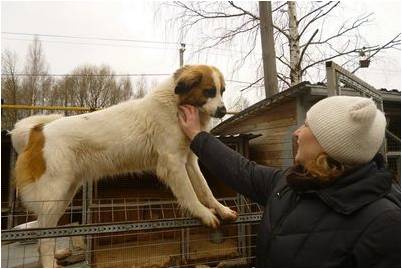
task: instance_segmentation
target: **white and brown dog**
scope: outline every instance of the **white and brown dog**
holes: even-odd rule
[[[85,180],[96,180],[102,177],[145,170],[153,170],[161,181],[169,186],[181,207],[202,221],[205,225],[215,228],[220,224],[215,212],[223,219],[236,219],[236,213],[216,200],[208,186],[199,168],[196,157],[189,149],[189,141],[182,132],[177,119],[178,105],[189,104],[199,107],[203,130],[208,130],[211,117],[222,117],[226,112],[222,99],[225,83],[221,72],[215,67],[204,65],[189,65],[177,70],[172,76],[143,98],[124,102],[99,111],[75,116],[65,117],[60,115],[32,116],[17,122],[11,133],[14,147],[19,154],[16,164],[16,183],[21,197],[26,207],[37,215],[39,227],[54,227],[77,191]],[[40,246],[41,263],[45,267],[56,266],[54,255],[54,239],[42,239]]]

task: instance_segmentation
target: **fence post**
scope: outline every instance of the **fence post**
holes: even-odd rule
[[[326,70],[327,82],[328,96],[334,96],[338,95],[338,88],[336,76],[336,71],[334,67],[333,66],[333,62],[331,61],[327,62],[326,63]]]

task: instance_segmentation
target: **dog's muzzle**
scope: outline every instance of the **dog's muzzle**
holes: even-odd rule
[[[221,118],[226,115],[226,108],[223,106],[219,106],[221,107],[218,107],[215,113],[214,117],[219,118]]]

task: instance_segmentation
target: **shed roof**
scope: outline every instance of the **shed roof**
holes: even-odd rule
[[[306,86],[311,83],[308,82],[302,82],[298,84],[291,87],[284,91],[278,93],[268,98],[266,98],[256,103],[237,114],[220,123],[211,130],[211,133],[215,134],[219,134],[221,130],[230,124],[240,121],[261,110],[275,103],[277,103],[287,98],[292,97],[305,91],[306,91],[310,88]]]
[[[235,115],[227,119],[216,126],[211,130],[211,134],[220,134],[220,132],[230,125],[231,125],[245,119],[274,104],[282,101],[287,100],[301,94],[309,94],[313,96],[328,96],[328,91],[326,85],[323,83],[316,84],[312,84],[308,81],[304,81],[272,96],[264,99],[258,102],[247,108]],[[377,90],[382,96],[384,101],[396,102],[400,102],[401,92],[395,89],[389,90],[382,88]],[[348,88],[343,88],[342,91],[347,92],[353,93],[355,90]]]

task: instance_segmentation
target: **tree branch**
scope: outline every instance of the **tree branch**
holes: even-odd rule
[[[246,87],[240,90],[240,92],[241,92],[252,87],[260,81],[264,79],[264,77],[257,79],[256,81],[250,84]]]
[[[399,34],[396,36],[391,40],[382,46],[375,50],[375,52],[368,57],[367,56],[367,60],[371,59],[375,55],[379,52],[384,49],[391,48],[395,45],[400,45],[401,40],[396,40],[397,38],[401,36],[401,34]],[[362,67],[359,66],[351,72],[352,74],[354,73]],[[386,47],[391,44],[392,46],[390,47]]]
[[[362,50],[362,48],[357,48],[347,51],[340,52],[336,55],[330,56],[313,63],[309,65],[308,65],[302,69],[302,73],[304,73],[306,70],[307,69],[317,64],[331,60],[335,58],[353,53],[354,53],[358,52]],[[378,46],[372,46],[367,50],[365,51],[369,52],[374,50],[376,49],[372,49],[377,47]],[[383,49],[387,48],[388,47],[384,47]]]
[[[213,12],[217,15],[207,15],[203,14],[195,9],[188,6],[183,2],[177,1],[173,2],[178,6],[188,11],[190,11],[205,19],[227,18],[234,17],[245,16],[243,15],[250,14],[245,12],[234,14],[228,14],[220,12]],[[204,12],[207,13],[211,13],[209,12]]]
[[[300,55],[299,62],[298,60],[297,67],[299,67],[300,69],[301,63],[302,61],[305,53],[307,49],[309,44],[311,43],[313,39],[316,35],[318,33],[318,29],[317,29],[310,38],[308,42],[307,41],[306,45],[303,49]]]
[[[248,11],[247,11],[240,7],[236,5],[235,5],[233,1],[228,1],[229,4],[233,7],[243,12],[243,14],[246,14],[257,20],[261,19],[257,16]]]
[[[327,6],[333,3],[331,2],[333,1],[330,1],[325,4],[321,6],[320,6],[306,14],[298,20],[296,24],[299,25],[300,22],[305,19],[309,16],[313,14],[318,11],[320,11]]]
[[[284,2],[283,4],[272,10],[272,14],[273,13],[277,11],[286,5],[287,5],[287,2]]]
[[[289,87],[292,85],[288,82],[288,80],[289,78],[283,75],[280,75],[278,72],[277,77]]]
[[[350,31],[359,27],[365,23],[369,22],[368,18],[374,13],[371,13],[362,18],[357,19],[351,26],[347,28],[342,31],[340,30],[345,27],[344,26],[345,24],[342,25],[338,31],[338,33],[334,35],[329,37],[326,39],[322,41],[312,42],[311,45],[315,45],[327,43],[331,40],[335,38],[339,37]],[[300,46],[303,47],[307,44],[304,44]]]
[[[319,12],[316,16],[309,21],[301,31],[299,35],[299,38],[301,38],[301,37],[310,25],[317,20],[326,15],[334,9],[340,2],[338,2],[336,3],[326,11],[323,13]]]

